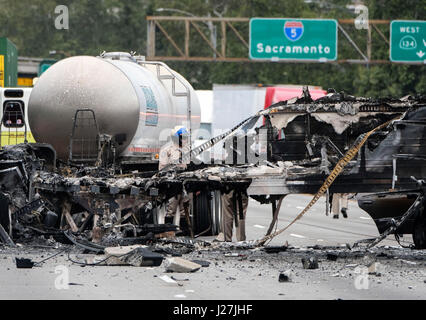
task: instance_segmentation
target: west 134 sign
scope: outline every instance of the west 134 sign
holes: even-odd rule
[[[328,19],[285,19],[263,18],[254,18],[250,20],[250,42],[249,55],[251,59],[260,60],[270,60],[274,61],[281,60],[304,60],[325,61],[337,59],[337,21]]]

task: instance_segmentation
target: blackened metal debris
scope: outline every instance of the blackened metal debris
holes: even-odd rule
[[[359,192],[382,192],[392,187],[409,200],[411,194],[419,194],[422,187],[410,177],[415,176],[417,181],[424,178],[426,143],[423,139],[425,130],[426,98],[422,96],[393,99],[374,99],[355,97],[342,93],[332,93],[313,102],[307,93],[302,98],[279,102],[260,112],[255,117],[265,116],[265,127],[268,131],[267,161],[255,164],[249,163],[238,165],[191,165],[185,170],[172,166],[160,172],[119,172],[110,168],[91,166],[73,166],[62,163],[57,167],[55,151],[47,144],[23,144],[4,147],[0,152],[0,198],[3,211],[0,210],[2,242],[12,244],[13,240],[28,241],[35,237],[52,237],[64,243],[71,243],[86,250],[97,252],[108,246],[144,244],[160,244],[155,250],[161,250],[173,254],[178,246],[191,250],[202,244],[178,237],[161,242],[161,238],[178,231],[177,227],[168,223],[159,224],[156,220],[158,209],[172,197],[182,193],[193,194],[234,189],[248,189],[249,196],[263,203],[275,202],[283,195],[294,193],[315,193],[330,171],[344,153],[361,134],[399,115],[402,119],[392,123],[391,127],[378,131],[359,153],[357,158],[350,162],[330,188],[330,193]],[[398,219],[405,213],[399,211],[385,217],[375,215],[374,210],[370,213],[381,231],[388,229],[391,219]],[[419,211],[395,232],[400,232],[403,227],[412,230],[408,223],[424,226],[424,214]],[[416,232],[416,245],[422,247],[426,242],[421,236],[423,229]],[[230,248],[254,248],[254,243],[229,244]],[[268,252],[280,252],[288,248],[264,248]],[[188,230],[183,230],[184,235],[195,234]],[[174,248],[160,247],[172,243]]]
[[[16,262],[16,267],[19,268],[23,268],[27,269],[29,268],[33,268],[34,264],[34,263],[31,259],[23,258],[15,258]]]
[[[318,259],[315,257],[310,257],[308,258],[302,258],[302,264],[304,269],[318,269],[319,265],[318,263]]]

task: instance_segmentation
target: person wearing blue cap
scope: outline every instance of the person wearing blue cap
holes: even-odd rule
[[[171,141],[163,146],[160,151],[159,160],[159,170],[161,170],[169,164],[173,164],[180,169],[185,169],[187,164],[182,162],[183,149],[187,143],[188,135],[188,130],[183,126],[177,126],[171,130]],[[169,200],[166,206],[166,216],[174,216],[173,223],[179,227],[180,221],[180,216],[185,213],[184,208],[189,205],[190,197],[183,194],[179,194]],[[160,224],[164,223],[165,216],[160,214],[158,221]]]

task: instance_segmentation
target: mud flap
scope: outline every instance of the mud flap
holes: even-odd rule
[[[0,193],[0,225],[2,225],[5,231],[10,234],[10,226],[11,224],[9,212],[9,199],[2,193]]]
[[[426,249],[426,218],[423,210],[422,214],[419,214],[416,219],[414,225],[413,232],[413,236],[412,234],[414,244],[416,249]]]

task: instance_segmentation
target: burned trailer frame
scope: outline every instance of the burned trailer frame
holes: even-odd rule
[[[174,168],[149,177],[139,177],[135,174],[122,177],[110,173],[102,168],[98,168],[98,172],[85,168],[92,174],[79,176],[73,175],[68,177],[62,174],[44,171],[35,172],[32,185],[33,191],[41,201],[35,209],[45,206],[44,221],[36,225],[32,224],[30,229],[37,234],[46,235],[52,235],[63,242],[63,231],[69,229],[74,235],[82,235],[94,243],[98,243],[106,241],[115,244],[143,243],[157,234],[161,235],[171,231],[177,231],[178,226],[168,223],[160,224],[157,218],[157,214],[161,207],[165,206],[170,198],[183,193],[191,194],[193,201],[190,209],[181,220],[180,227],[185,234],[195,237],[203,235],[216,235],[220,232],[221,212],[220,193],[232,190],[245,190],[250,183],[250,179],[241,179],[237,181],[230,179],[223,179],[219,181],[206,175],[202,176],[196,173],[201,170],[190,171]],[[47,211],[57,215],[52,224],[48,225]]]
[[[306,90],[303,97],[277,103],[271,106],[265,120],[265,126],[268,130],[268,161],[275,162],[280,161],[288,164],[285,174],[253,178],[247,194],[263,203],[272,203],[274,213],[276,206],[276,201],[286,195],[296,193],[316,194],[340,159],[350,150],[358,137],[380,125],[392,120],[390,125],[372,134],[365,144],[357,152],[357,156],[349,162],[340,174],[328,188],[329,194],[338,193],[370,194],[358,197],[360,206],[373,218],[380,233],[390,228],[395,221],[401,218],[421,192],[415,179],[424,179],[426,172],[426,98],[421,96],[398,99],[373,99],[359,98],[333,92],[313,102]],[[416,247],[426,248],[424,214],[423,208],[420,208],[393,233],[400,234],[412,234]],[[399,197],[405,199],[405,203],[400,205],[398,210],[386,211],[387,205],[380,206],[377,198],[390,197]]]
[[[155,219],[160,206],[165,204],[171,197],[184,193],[193,194],[192,217],[185,212],[184,225],[191,236],[214,234],[218,231],[221,217],[220,194],[232,190],[247,190],[248,195],[262,203],[272,203],[274,218],[285,195],[295,193],[316,193],[344,155],[351,151],[356,151],[356,156],[344,166],[341,173],[328,187],[329,193],[368,193],[399,192],[402,196],[422,195],[422,188],[417,181],[424,178],[426,146],[425,142],[426,99],[422,97],[407,97],[403,99],[367,99],[332,93],[313,102],[307,89],[302,98],[280,102],[246,120],[220,136],[212,139],[201,147],[191,149],[182,159],[200,153],[245,126],[249,127],[256,122],[259,116],[265,116],[265,127],[268,131],[267,146],[267,161],[255,164],[229,165],[190,165],[184,170],[172,166],[157,172],[137,172],[122,174],[103,166],[89,167],[64,166],[59,168],[33,165],[56,157],[32,152],[30,157],[23,151],[29,144],[15,146],[1,154],[0,163],[24,159],[23,164],[30,176],[22,185],[26,189],[21,205],[15,205],[15,220],[35,219],[27,228],[38,234],[57,235],[67,229],[95,242],[106,240],[115,244],[144,242],[156,234],[176,230],[176,226],[169,224],[159,224]],[[413,209],[408,203],[410,216],[404,214],[405,207],[391,216],[378,215],[368,210],[381,232],[397,225],[395,232],[413,233],[417,247],[424,247],[424,215],[423,204]],[[353,150],[353,146],[367,132],[371,133],[359,149]],[[406,216],[401,224],[393,222]],[[10,185],[7,191],[15,190],[14,185]],[[245,152],[249,152],[244,138]],[[36,218],[44,216],[43,222]]]
[[[92,242],[99,243],[105,235],[112,234],[117,235],[117,240],[121,239],[120,232],[124,238],[128,236],[136,238],[146,235],[150,232],[157,233],[176,230],[175,226],[167,225],[159,226],[152,224],[152,215],[145,214],[145,206],[151,203],[157,203],[158,189],[154,187],[142,189],[136,185],[141,181],[136,182],[131,179],[121,185],[117,185],[107,179],[90,177],[71,178],[71,183],[68,179],[57,181],[50,174],[43,177],[36,177],[34,183],[35,192],[43,199],[50,202],[53,206],[53,210],[59,213],[59,219],[55,225],[55,229],[62,230],[69,228],[74,234],[85,234]]]
[[[57,240],[67,242],[71,239],[62,232],[69,229],[75,235],[81,235],[97,244],[106,238],[116,244],[145,242],[150,237],[170,231],[177,231],[178,226],[167,223],[160,224],[156,218],[160,206],[164,207],[169,199],[184,192],[191,193],[194,200],[190,211],[181,222],[191,236],[210,235],[217,235],[220,230],[221,205],[220,196],[221,190],[237,189],[241,183],[230,180],[226,183],[192,175],[188,176],[176,166],[157,172],[137,172],[117,174],[123,169],[105,161],[104,154],[98,152],[96,163],[79,163],[58,161],[58,169],[56,165],[56,154],[52,146],[45,144],[25,144],[4,147],[0,155],[0,167],[5,169],[3,188],[5,192],[4,203],[13,198],[18,199],[10,211],[8,203],[6,210],[8,214],[1,222],[12,237],[29,239],[33,235],[52,236]],[[99,141],[99,132],[96,132],[96,141]],[[187,171],[198,169],[191,166]],[[245,182],[244,190],[249,185]],[[8,227],[13,219],[13,225]]]

